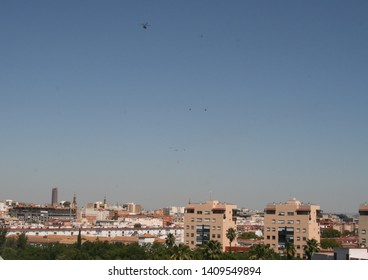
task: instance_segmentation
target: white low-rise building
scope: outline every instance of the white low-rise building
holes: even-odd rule
[[[97,237],[110,237],[110,238],[126,236],[141,236],[149,234],[155,237],[166,237],[170,233],[174,235],[176,239],[183,242],[184,238],[184,228],[171,228],[167,227],[153,228],[132,228],[110,227],[85,227],[81,228],[65,227],[58,227],[36,228],[27,227],[15,228],[13,227],[8,229],[8,235],[18,235],[24,232],[28,235],[33,236],[48,236],[52,235],[65,236],[77,236],[80,229],[82,235]]]

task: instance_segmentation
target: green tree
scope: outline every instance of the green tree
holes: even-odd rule
[[[6,236],[8,232],[7,228],[2,226],[0,228],[0,250],[5,243],[6,241]]]
[[[326,238],[328,239],[321,239],[321,240],[320,244],[321,248],[326,249],[332,248],[330,249],[336,248],[340,248],[341,246],[341,245],[337,240],[333,239],[332,239]]]
[[[219,241],[215,240],[210,240],[206,242],[202,247],[203,258],[206,260],[214,260],[221,259],[222,253],[222,245]]]
[[[168,248],[172,248],[175,244],[175,239],[176,239],[174,235],[171,233],[169,233],[166,238],[165,241],[166,244]]]
[[[251,246],[251,247],[248,253],[249,259],[254,260],[275,260],[279,258],[278,254],[271,248],[269,244],[258,244]]]
[[[334,229],[324,229],[321,234],[321,238],[333,238],[340,237],[341,235],[341,234],[338,230]]]
[[[27,233],[23,232],[18,236],[17,243],[17,248],[23,250],[26,248],[27,244],[27,239],[26,234]]]
[[[166,244],[162,244],[154,242],[151,246],[147,247],[146,250],[147,258],[153,260],[169,260],[171,256],[172,252],[171,253],[172,249],[169,249]]]
[[[232,252],[232,246],[231,246],[233,241],[235,240],[236,236],[236,230],[233,228],[229,228],[226,233],[226,236],[229,241],[230,245],[230,252]]]
[[[313,254],[320,251],[320,244],[317,240],[313,238],[314,239],[307,239],[306,243],[307,244],[303,246],[304,252],[309,260],[311,260]]]
[[[71,204],[71,202],[67,201],[66,200],[63,204],[64,209],[65,208],[69,208]]]
[[[177,247],[177,245],[173,247],[173,253],[170,258],[170,259],[175,260],[190,260],[192,259],[191,255],[191,251],[189,247],[187,245],[183,244],[179,244]]]
[[[283,252],[286,257],[287,260],[292,260],[295,256],[296,252],[294,244],[292,242],[288,242],[285,246],[284,251],[285,252]]]
[[[356,233],[354,231],[344,230],[344,233],[343,231],[342,236],[352,235],[356,235]]]
[[[254,232],[245,232],[241,233],[238,237],[238,238],[245,239],[259,239],[259,235],[258,237]]]
[[[136,225],[135,223],[133,227],[136,228],[141,228],[141,224],[140,223],[136,223]]]

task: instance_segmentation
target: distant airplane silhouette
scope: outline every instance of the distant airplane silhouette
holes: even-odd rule
[[[152,25],[148,24],[148,22],[144,23],[142,25],[143,30],[144,29],[148,29],[149,25],[150,26]]]

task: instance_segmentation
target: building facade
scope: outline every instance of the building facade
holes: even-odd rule
[[[215,200],[211,200],[204,203],[190,203],[186,206],[184,216],[184,243],[192,249],[205,243],[210,240],[214,240],[219,241],[222,245],[224,251],[226,246],[230,246],[230,243],[226,236],[226,233],[229,228],[234,228],[236,231],[236,219],[235,217],[237,206],[233,204],[225,204]],[[235,244],[236,240],[234,240],[232,245]]]
[[[47,222],[50,220],[54,220],[71,221],[76,219],[76,209],[70,208],[43,207],[41,206],[17,206],[10,209],[9,212],[10,217],[16,218],[23,222],[34,223],[42,223]]]
[[[368,205],[367,203],[365,204],[360,205],[359,210],[359,228],[358,232],[359,238],[359,243],[361,247],[363,247],[367,248],[368,243],[367,243],[368,223]]]
[[[294,198],[286,203],[272,204],[267,205],[264,211],[264,243],[269,245],[277,252],[282,255],[284,250],[288,243],[293,243],[295,249],[296,257],[302,258],[306,258],[303,247],[306,243],[308,239],[315,239],[320,243],[320,228],[319,224],[320,206],[316,205],[304,204]]]
[[[58,189],[56,188],[52,188],[52,193],[51,204],[54,208],[55,207],[58,205]]]

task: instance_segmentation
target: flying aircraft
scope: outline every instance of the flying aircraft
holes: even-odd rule
[[[142,25],[143,30],[144,29],[146,29],[150,26],[152,25],[148,24],[148,22],[144,23]]]

